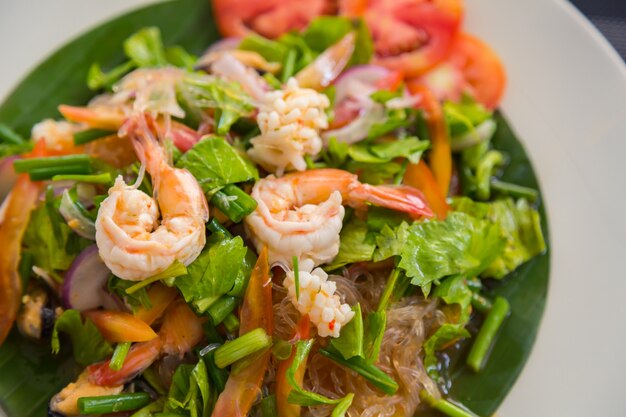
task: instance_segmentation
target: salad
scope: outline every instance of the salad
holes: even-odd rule
[[[473,416],[472,412],[449,396],[448,350],[468,344],[467,367],[480,373],[510,307],[505,297],[490,298],[487,291],[525,262],[546,251],[538,209],[538,191],[498,179],[508,157],[490,143],[500,119],[495,111],[505,88],[505,71],[496,54],[482,41],[461,31],[463,8],[459,1],[342,1],[334,5],[321,1],[280,3],[214,1],[214,10],[223,38],[197,57],[177,45],[164,45],[158,27],[147,27],[130,36],[122,45],[127,60],[116,66],[95,61],[86,76],[94,96],[88,103],[58,103],[62,119],[46,119],[33,126],[30,141],[1,124],[3,201],[0,217],[0,344],[15,325],[24,338],[50,345],[53,353],[71,352],[79,369],[73,381],[49,400],[49,416],[120,414],[137,416],[413,416],[433,407],[448,416]]]

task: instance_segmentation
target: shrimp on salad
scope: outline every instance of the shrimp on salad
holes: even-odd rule
[[[406,186],[370,185],[359,182],[357,176],[349,172],[338,169],[319,169],[292,173],[279,178],[270,175],[258,181],[253,188],[251,196],[259,203],[256,210],[246,218],[246,225],[258,250],[264,246],[268,246],[270,263],[278,263],[291,266],[293,254],[298,256],[302,270],[311,271],[313,267],[331,261],[337,255],[339,248],[339,236],[345,211],[342,204],[347,204],[356,208],[362,208],[369,204],[385,207],[419,216],[432,217],[432,213],[419,190]]]
[[[155,199],[125,183],[122,177],[118,177],[108,196],[101,204],[96,221],[96,240],[101,257],[109,269],[118,277],[128,280],[142,280],[165,270],[176,260],[188,265],[196,258],[204,246],[206,241],[204,225],[208,219],[208,206],[204,195],[196,179],[187,170],[174,168],[168,164],[165,152],[151,132],[149,121],[143,115],[129,120],[124,128],[132,141],[138,157],[144,163],[153,183]],[[158,226],[159,210],[162,217]]]

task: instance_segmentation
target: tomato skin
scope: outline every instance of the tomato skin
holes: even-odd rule
[[[370,0],[341,0],[339,8],[341,13],[347,16],[363,16],[373,36],[376,55],[374,63],[395,70],[403,71],[408,77],[415,77],[423,74],[446,58],[460,27],[463,15],[462,0]]]
[[[423,76],[408,81],[409,84],[426,86],[435,93],[440,100],[458,101],[464,92],[468,93],[489,109],[494,109],[499,105],[506,86],[506,74],[504,66],[495,52],[486,43],[471,35],[462,32],[456,39],[452,47],[449,57],[442,63]]]
[[[291,30],[299,30],[305,28],[314,17],[332,12],[332,1],[328,0],[257,0],[253,1],[245,0],[216,0],[212,2],[218,28],[222,36],[243,37],[253,32],[269,38],[275,38]]]
[[[94,323],[105,339],[113,343],[130,342],[142,342],[152,340],[158,336],[151,327],[142,320],[128,313],[116,311],[98,310],[92,310],[84,313],[86,317],[90,318]]]
[[[280,362],[276,375],[276,400],[278,417],[299,417],[301,413],[301,406],[289,403],[288,398],[292,389],[287,379],[287,371],[291,365],[295,357],[295,349],[292,349],[292,353],[289,358]],[[296,327],[295,333],[291,342],[295,343],[300,340],[305,340],[309,338],[310,334],[310,320],[308,315],[304,315],[300,319]],[[296,371],[295,378],[298,383],[302,385],[306,368],[306,361],[303,361]]]

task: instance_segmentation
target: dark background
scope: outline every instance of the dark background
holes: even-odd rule
[[[586,15],[611,43],[625,61],[626,59],[626,0],[570,0],[582,13]]]

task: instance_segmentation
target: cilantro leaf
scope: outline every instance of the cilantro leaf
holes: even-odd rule
[[[125,40],[124,45],[125,54],[139,67],[155,67],[164,66],[168,64],[159,28],[155,27],[148,27],[142,29],[135,33]]]
[[[189,170],[198,181],[205,192],[211,195],[226,185],[258,179],[259,175],[257,170],[247,156],[230,145],[223,138],[216,136],[207,136],[197,143],[178,160],[177,167]]]
[[[187,275],[176,278],[175,285],[181,292],[188,303],[192,303],[200,310],[205,310],[222,295],[229,294],[235,287],[241,292],[245,286],[244,284],[251,272],[251,265],[246,259],[248,250],[240,236],[232,238],[225,237],[220,240],[208,243],[195,261],[189,265]]]

